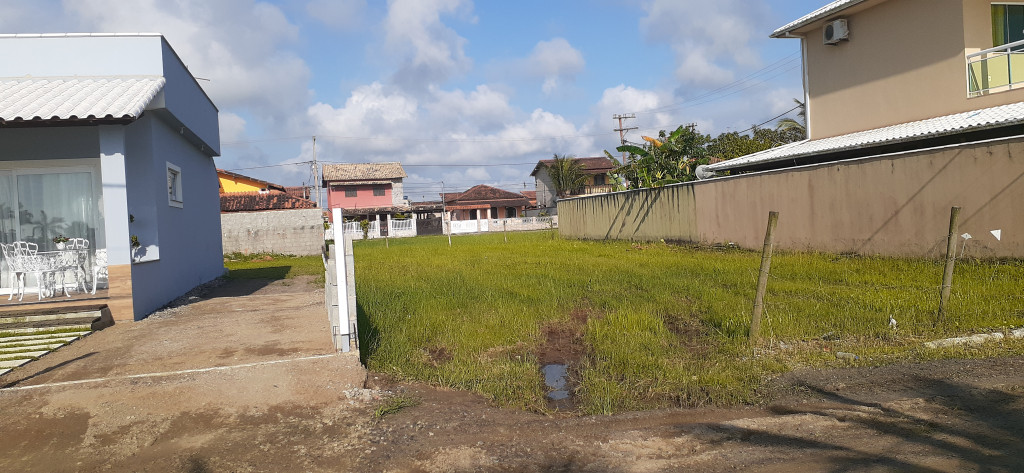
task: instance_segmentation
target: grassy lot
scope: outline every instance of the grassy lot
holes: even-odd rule
[[[501,234],[455,237],[452,249],[443,236],[392,240],[386,249],[383,241],[356,241],[355,255],[362,349],[370,368],[403,378],[480,392],[501,405],[543,410],[546,404],[538,366],[557,343],[575,345],[580,356],[570,361],[579,409],[590,414],[663,407],[756,402],[770,376],[800,366],[828,366],[852,363],[835,357],[837,351],[857,353],[859,366],[898,361],[1024,353],[1024,342],[1010,340],[977,348],[923,349],[922,342],[935,338],[1024,326],[1024,261],[958,262],[947,322],[935,324],[942,270],[940,261],[776,252],[766,302],[761,345],[748,344],[747,334],[760,256],[758,252],[622,242],[588,242],[553,238],[551,232],[511,233],[506,244]],[[900,323],[896,332],[887,326],[890,314]],[[574,347],[557,347],[571,354]]]
[[[307,275],[318,276],[317,280],[322,284],[324,280],[324,268],[321,256],[296,256],[272,254],[251,254],[233,253],[224,256],[224,265],[229,271],[227,277],[231,279],[286,279]]]

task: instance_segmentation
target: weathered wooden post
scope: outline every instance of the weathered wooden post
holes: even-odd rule
[[[954,205],[951,210],[949,229],[949,233],[947,237],[946,261],[940,295],[940,300],[937,318],[937,323],[942,323],[945,319],[946,308],[951,289],[956,257],[956,247],[958,228],[958,219],[961,208]]]
[[[773,236],[778,218],[778,212],[772,210],[769,215],[769,219],[762,252],[762,256],[753,309],[750,331],[750,340],[758,340],[763,309],[763,301],[770,271],[771,261],[773,250]]]

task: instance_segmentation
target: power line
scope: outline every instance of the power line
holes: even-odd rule
[[[796,56],[800,53],[792,53],[763,68],[728,84],[724,85],[712,90],[704,92],[695,96],[687,98],[680,102],[650,109],[643,110],[639,110],[633,113],[654,113],[674,110],[683,105],[695,105],[694,102],[705,103],[723,98],[734,94],[732,93],[713,98],[711,97],[718,93],[750,81],[759,76],[772,72],[789,65],[797,61]],[[789,72],[796,67],[788,67],[781,73]],[[782,74],[780,73],[764,79],[759,82],[776,77]],[[739,90],[745,90],[750,87],[747,87]]]
[[[408,164],[402,163],[402,167],[486,167],[509,166],[532,165],[536,165],[538,162],[528,162],[526,163],[456,163],[434,164]],[[321,163],[334,164],[351,164],[349,163],[330,161],[320,161]]]
[[[302,161],[304,162],[299,162],[283,163],[271,165],[257,166],[241,168],[237,168],[227,169],[227,171],[237,171],[257,169],[269,168],[285,166],[298,165],[305,165],[312,164],[314,161]]]
[[[755,125],[745,130],[738,132],[738,134],[743,134],[754,129],[759,127],[772,121],[780,118],[791,112],[792,112],[802,107],[802,105],[797,105],[791,109],[765,121],[757,125]]]

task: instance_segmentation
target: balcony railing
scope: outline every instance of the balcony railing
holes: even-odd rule
[[[597,185],[595,186],[586,186],[571,193],[571,195],[577,196],[610,193],[614,191],[614,186],[610,185]]]
[[[1014,89],[1024,82],[1024,40],[969,54],[967,58],[968,97],[975,97],[988,93]]]

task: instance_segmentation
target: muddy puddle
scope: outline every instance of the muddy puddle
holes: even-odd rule
[[[564,364],[548,364],[543,366],[541,370],[543,375],[545,384],[548,389],[546,396],[550,401],[559,401],[566,400],[570,395],[568,387],[569,383],[568,374],[568,366]]]

